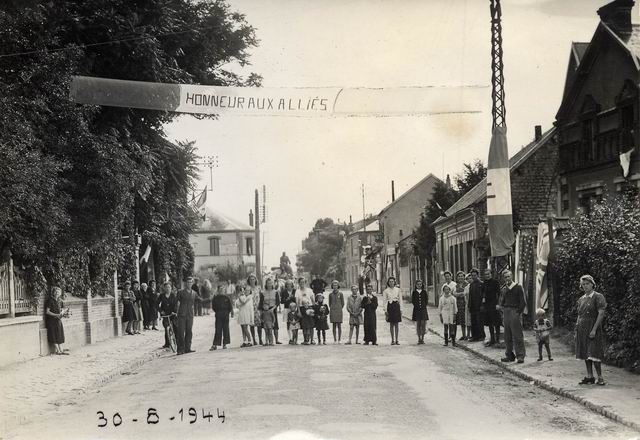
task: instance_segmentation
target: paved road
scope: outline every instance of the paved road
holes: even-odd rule
[[[591,412],[576,403],[554,395],[511,376],[466,352],[442,346],[442,340],[428,334],[426,345],[416,346],[413,326],[406,322],[401,325],[400,346],[391,346],[385,323],[379,319],[380,345],[376,347],[359,345],[291,346],[236,348],[240,342],[239,327],[232,321],[233,348],[209,353],[212,334],[198,334],[195,341],[196,353],[182,356],[164,356],[146,364],[133,374],[122,376],[101,388],[60,404],[51,413],[13,431],[7,438],[143,438],[323,439],[353,438],[358,439],[422,438],[465,439],[637,438],[638,434]],[[147,424],[148,407],[156,408],[159,418],[158,424]],[[98,410],[108,419],[108,427],[99,428]],[[190,425],[189,407],[196,409],[198,419]],[[113,424],[113,415],[117,412],[123,420],[117,428]],[[217,408],[225,412],[224,424],[217,416]],[[195,319],[210,321],[213,329],[213,316]],[[214,416],[203,419],[202,410]]]

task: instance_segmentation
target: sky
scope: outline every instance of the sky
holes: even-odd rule
[[[219,167],[214,169],[212,190],[208,196],[207,205],[245,223],[254,204],[254,190],[266,186],[267,221],[263,226],[265,233],[264,265],[276,265],[283,250],[293,257],[318,218],[330,217],[339,222],[362,219],[363,211],[361,184],[365,186],[365,213],[378,214],[391,200],[391,180],[395,181],[396,198],[430,173],[442,179],[461,172],[463,164],[480,157],[486,164],[491,128],[490,12],[487,0],[228,0],[231,8],[246,15],[246,19],[256,30],[260,45],[251,51],[251,67],[230,67],[241,73],[256,72],[263,76],[263,87],[439,87],[484,86],[481,113],[412,116],[303,118],[276,116],[245,117],[224,115],[217,120],[200,120],[184,115],[165,128],[170,139],[196,141],[200,156],[218,155]],[[534,125],[542,125],[544,131],[551,127],[561,100],[571,41],[590,41],[598,23],[597,8],[607,3],[603,0],[502,0],[504,67],[509,148],[511,156],[534,138]],[[201,187],[209,183],[209,170],[203,167]]]

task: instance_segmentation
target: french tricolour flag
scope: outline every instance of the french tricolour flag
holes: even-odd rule
[[[487,177],[487,210],[491,250],[491,256],[496,257],[506,255],[510,253],[514,242],[510,180],[510,173],[506,133],[506,127],[495,127],[492,134],[489,153]]]

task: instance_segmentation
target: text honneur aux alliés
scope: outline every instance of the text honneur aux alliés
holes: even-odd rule
[[[329,112],[328,102],[328,98],[313,97],[305,98],[282,98],[250,97],[223,95],[196,93],[191,93],[187,92],[185,99],[184,104],[189,106],[237,109],[245,110],[268,111],[325,112]]]

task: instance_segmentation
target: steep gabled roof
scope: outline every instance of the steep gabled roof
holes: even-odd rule
[[[466,193],[448,209],[445,211],[446,217],[440,217],[432,224],[436,225],[459,212],[472,206],[486,198],[486,177]],[[545,132],[539,140],[530,143],[521,149],[513,156],[509,160],[511,174],[540,148],[553,138],[556,131],[555,126]]]
[[[634,24],[630,35],[621,37],[605,23],[600,21],[590,42],[584,47],[584,43],[572,43],[572,54],[575,50],[575,56],[579,58],[579,63],[573,72],[568,71],[565,83],[565,90],[562,102],[556,115],[556,119],[561,119],[566,110],[575,100],[586,76],[584,74],[591,66],[596,55],[594,47],[599,39],[604,38],[609,38],[617,44],[627,52],[631,58],[637,71],[640,71],[640,25]],[[576,48],[576,44],[581,45]]]
[[[400,196],[394,201],[382,209],[378,215],[379,216],[393,206],[419,186],[423,183],[430,179],[434,180],[434,185],[436,182],[440,182],[442,181],[431,173],[429,173],[426,177],[421,180]]]
[[[241,231],[253,231],[253,228],[248,225],[230,217],[208,206],[207,205],[205,220],[201,221],[195,232],[201,232],[205,231],[210,232]]]

